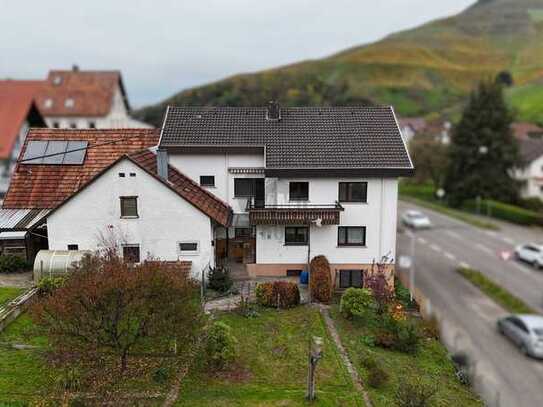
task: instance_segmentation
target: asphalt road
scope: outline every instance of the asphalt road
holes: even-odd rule
[[[399,216],[407,209],[418,209],[427,214],[434,224],[434,229],[415,232],[415,284],[431,302],[443,323],[443,337],[449,348],[467,352],[475,362],[476,386],[489,405],[505,407],[534,407],[543,405],[543,362],[526,358],[512,345],[496,331],[495,324],[496,320],[507,313],[453,270],[461,264],[476,268],[523,299],[533,307],[543,311],[543,272],[536,271],[527,265],[502,260],[499,254],[503,251],[511,251],[516,244],[537,239],[539,231],[500,224],[500,231],[488,232],[412,204],[399,202]],[[398,256],[411,254],[411,237],[401,231],[398,235]]]

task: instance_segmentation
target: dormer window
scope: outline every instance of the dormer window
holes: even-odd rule
[[[59,75],[55,75],[57,76],[53,77],[53,81],[52,79],[53,84],[58,86],[59,85],[62,83],[62,77]]]
[[[65,100],[65,104],[64,102],[66,108],[73,108],[75,104],[75,102],[73,98],[69,98]]]
[[[45,98],[44,104],[43,102],[44,108],[48,109],[52,108],[53,104],[53,100],[51,98],[47,98],[46,100]]]

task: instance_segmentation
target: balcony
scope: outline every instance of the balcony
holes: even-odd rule
[[[247,210],[249,214],[250,225],[307,225],[315,222],[320,219],[320,225],[340,225],[340,213],[345,210],[338,202],[331,204],[308,204],[302,203],[269,205],[265,204],[261,201],[255,201],[251,198],[247,203]]]

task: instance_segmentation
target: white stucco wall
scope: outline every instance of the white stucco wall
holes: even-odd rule
[[[268,179],[266,185],[275,183],[277,191],[277,203],[288,203],[288,185],[290,181],[309,181],[309,204],[333,204],[338,198],[339,182],[351,181],[356,182],[368,182],[368,203],[341,203],[345,210],[340,216],[340,226],[366,226],[366,247],[338,247],[337,243],[338,235],[338,226],[323,226],[319,228],[313,224],[310,229],[310,258],[322,254],[326,256],[331,263],[371,263],[374,259],[379,260],[382,256],[387,254],[395,259],[396,235],[396,215],[397,211],[398,187],[396,179]],[[299,263],[306,263],[308,256],[308,246],[284,246],[284,226],[258,226],[256,248],[257,263],[266,264]],[[272,193],[267,194],[267,203],[274,203]]]
[[[128,244],[139,244],[142,261],[149,254],[156,258],[169,261],[181,259],[192,261],[192,274],[199,279],[201,271],[209,262],[213,266],[212,228],[210,219],[204,214],[151,176],[129,161],[125,160],[117,164],[61,207],[47,219],[50,250],[66,250],[68,244],[78,244],[80,250],[97,250],[100,242],[100,232],[110,236],[112,231]],[[138,219],[121,219],[120,214],[120,196],[138,196]],[[198,254],[180,257],[178,250],[178,243],[183,241],[189,242],[196,241],[200,244]],[[118,177],[120,172],[126,173],[124,178]],[[135,173],[136,177],[131,177],[129,173]]]
[[[120,128],[152,128],[153,126],[130,117],[123,100],[121,90],[118,85],[114,94],[110,112],[105,116],[96,117],[66,116],[45,116],[46,125],[52,128],[56,122],[60,128],[71,128],[73,124],[79,129],[86,129],[90,128],[90,122],[94,123],[96,129]],[[45,109],[43,109],[47,113]]]
[[[234,178],[264,178],[263,174],[259,175],[229,174],[228,168],[264,168],[264,156],[257,154],[240,154],[219,153],[215,154],[169,154],[169,164],[173,166],[199,184],[200,176],[215,176],[215,187],[204,187],[209,191],[229,204],[235,213],[241,213],[245,212],[247,198],[234,198]]]
[[[543,200],[543,156],[531,162],[527,167],[522,170],[518,170],[514,172],[516,178],[524,183],[523,187],[521,189],[521,194],[523,198],[537,197]]]

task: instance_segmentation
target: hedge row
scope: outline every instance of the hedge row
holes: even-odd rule
[[[481,214],[488,214],[492,217],[503,220],[522,225],[539,225],[543,226],[543,215],[520,207],[499,202],[491,200],[481,200],[480,209]],[[463,208],[475,213],[477,210],[477,204],[475,200],[465,201]]]

